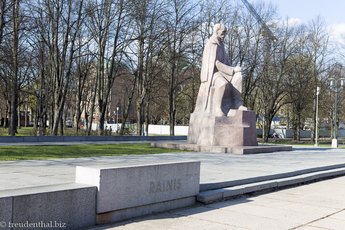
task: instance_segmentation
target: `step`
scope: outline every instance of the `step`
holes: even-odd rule
[[[304,175],[309,173],[320,172],[334,169],[338,169],[345,168],[345,164],[343,162],[342,164],[338,164],[309,168],[287,172],[280,173],[268,175],[253,177],[241,179],[228,181],[215,182],[211,183],[204,183],[200,184],[200,190],[201,192],[210,190],[219,189],[227,187],[231,187],[239,185],[249,184],[266,181],[279,179],[298,176],[300,175]]]
[[[212,190],[204,191],[199,193],[197,197],[197,201],[206,204],[220,201],[229,199],[233,199],[239,196],[248,195],[257,192],[270,191],[279,189],[300,184],[313,182],[345,175],[345,167],[341,168],[327,170],[315,172],[294,176],[269,180],[258,182],[234,186]]]

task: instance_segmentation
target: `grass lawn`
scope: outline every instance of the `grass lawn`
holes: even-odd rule
[[[46,146],[0,146],[0,161],[23,160],[42,160],[46,159],[67,158],[94,157],[101,156],[109,156],[132,155],[155,154],[173,152],[181,152],[181,150],[166,149],[158,148],[152,148],[149,143],[142,144],[129,144],[87,145],[82,145]]]
[[[18,128],[17,131],[16,136],[36,136],[37,132],[33,127],[20,127],[22,128]],[[74,136],[78,135],[79,136],[83,136],[87,135],[86,131],[81,129],[77,135],[76,132],[74,128],[65,128],[64,131],[64,135],[67,136]],[[8,128],[4,128],[0,127],[0,136],[9,136],[8,133]],[[91,135],[97,135],[99,134],[95,131],[93,131],[92,130]],[[47,135],[49,135],[50,131],[47,127],[46,133],[47,131]]]

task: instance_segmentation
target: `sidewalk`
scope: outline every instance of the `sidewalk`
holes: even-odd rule
[[[194,207],[178,210],[120,223],[115,225],[100,226],[90,229],[95,230],[107,229],[122,230],[144,230],[148,229],[156,230],[160,229],[169,230],[206,230],[210,229],[215,230],[265,229],[270,230],[296,229],[303,230],[322,230],[332,229],[341,230],[345,228],[345,177],[341,177],[334,179],[328,180],[266,194],[206,205],[201,205]]]

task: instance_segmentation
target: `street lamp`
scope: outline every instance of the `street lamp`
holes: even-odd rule
[[[118,120],[119,112],[119,107],[116,107],[116,121],[117,127],[116,132],[118,132],[119,128]]]
[[[328,81],[330,81],[330,88],[334,91],[335,95],[334,111],[333,122],[333,136],[331,148],[336,148],[338,147],[337,132],[337,119],[338,107],[339,93],[343,90],[345,78],[336,79],[332,78]]]
[[[321,87],[317,86],[316,91],[316,120],[315,135],[315,146],[318,146],[318,139],[319,135],[318,130],[318,119],[319,121],[318,114],[318,101],[320,92],[320,88]]]

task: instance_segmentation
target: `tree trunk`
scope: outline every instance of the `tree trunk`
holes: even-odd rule
[[[74,119],[74,125],[76,134],[78,134],[80,129],[80,126],[81,112],[82,114],[81,109],[81,98],[80,100],[81,95],[79,95],[77,96],[76,107],[76,113]]]
[[[143,102],[142,104],[141,100],[137,100],[136,106],[137,120],[137,135],[143,135]]]
[[[174,136],[175,134],[174,130],[176,117],[175,118],[176,113],[176,109],[174,101],[174,99],[170,99],[169,102],[169,122],[170,132],[170,136]]]
[[[267,144],[270,134],[269,136],[271,129],[271,125],[273,118],[272,116],[268,116],[270,117],[266,117],[264,123],[264,130],[265,132],[263,138],[264,136],[264,142],[266,142]]]
[[[99,135],[104,136],[106,132],[104,128],[106,111],[107,101],[103,102],[104,101],[100,101],[99,104],[100,110],[99,127]]]
[[[145,136],[148,136],[149,134],[149,126],[150,122],[149,113],[150,109],[149,111],[149,103],[146,103],[145,116],[145,128],[144,133],[145,131]]]
[[[18,73],[19,65],[18,67],[19,37],[19,20],[20,22],[19,13],[19,0],[13,0],[12,4],[12,15],[13,37],[13,41],[12,46],[13,44],[12,50],[13,54],[12,58],[13,64],[13,69],[12,82],[11,89],[12,87],[11,97],[10,118],[9,131],[9,135],[13,136],[17,133],[18,115],[18,95],[19,97],[18,88]]]

